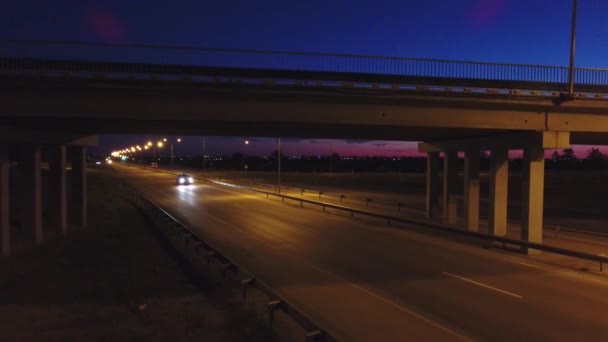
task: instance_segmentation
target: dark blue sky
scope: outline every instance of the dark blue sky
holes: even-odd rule
[[[555,65],[568,65],[572,0],[439,0],[397,1],[387,0],[365,1],[320,0],[298,1],[227,1],[115,1],[18,0],[0,2],[0,38],[9,38],[182,45],[196,46],[363,54]],[[577,39],[577,66],[608,68],[608,27],[606,20],[608,0],[579,0]],[[411,151],[412,144],[404,144],[403,151]],[[356,145],[372,147],[372,143]],[[315,144],[308,144],[312,150]]]

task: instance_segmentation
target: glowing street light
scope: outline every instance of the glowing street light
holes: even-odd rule
[[[155,144],[153,149],[154,153],[154,160],[156,160],[156,156],[155,155],[156,151],[156,147],[161,148],[163,147],[163,143],[162,141],[158,141],[156,145]]]

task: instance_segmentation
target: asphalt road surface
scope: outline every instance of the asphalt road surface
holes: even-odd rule
[[[177,186],[173,175],[115,165],[115,172],[140,190],[159,205],[176,216],[204,238],[269,285],[290,302],[342,341],[377,341],[424,340],[433,341],[476,340],[508,341],[519,340],[539,341],[558,340],[605,341],[608,337],[608,281],[602,278],[553,268],[504,252],[483,249],[472,243],[451,241],[445,237],[387,226],[384,222],[361,218],[288,204],[233,188],[201,184]]]

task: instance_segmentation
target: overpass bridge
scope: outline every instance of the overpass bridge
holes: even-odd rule
[[[25,199],[19,201],[29,214],[21,220],[35,232],[35,241],[42,241],[40,186],[40,146],[45,143],[51,151],[49,163],[58,198],[58,217],[66,217],[65,183],[66,146],[71,145],[73,173],[78,180],[73,205],[79,213],[79,224],[86,224],[86,186],[83,157],[86,145],[95,143],[94,135],[107,133],[224,135],[347,138],[420,141],[419,150],[428,153],[427,182],[427,215],[431,219],[441,207],[443,222],[456,223],[456,195],[461,191],[454,188],[458,153],[465,151],[465,216],[467,229],[479,230],[479,153],[487,149],[492,153],[490,204],[490,233],[501,235],[505,234],[508,169],[507,152],[513,149],[524,149],[523,216],[522,240],[542,242],[544,149],[565,148],[572,144],[604,144],[608,142],[608,69],[576,68],[574,95],[566,95],[568,71],[565,67],[329,54],[138,45],[122,45],[2,40],[0,63],[0,128],[2,132],[0,189],[8,189],[9,146],[20,149],[20,177]],[[8,190],[1,190],[3,251],[9,254]],[[443,154],[443,192],[439,188],[439,154]],[[123,61],[134,56],[134,51],[149,60],[145,62]],[[67,220],[59,219],[58,224],[64,232]]]

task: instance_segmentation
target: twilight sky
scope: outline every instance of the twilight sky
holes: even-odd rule
[[[0,1],[0,38],[68,40],[95,42],[139,43],[231,48],[286,50],[450,59],[554,65],[568,65],[572,0],[373,0],[322,0],[294,1],[282,0],[232,1],[228,0],[166,1],[150,0],[146,1],[34,0]],[[608,68],[608,24],[608,0],[579,0],[577,36],[577,66]],[[362,154],[391,155],[411,154],[416,148],[412,143],[308,140],[290,140],[284,141],[284,150],[289,154],[327,154],[331,150],[346,155]],[[208,145],[211,152],[231,154],[241,148],[243,138],[208,138]],[[143,143],[147,137],[102,137],[102,148],[124,147],[119,145]],[[249,145],[252,153],[264,153],[275,148],[272,139],[259,139],[258,143]],[[201,137],[191,137],[192,145],[182,145],[182,149],[198,148],[194,141],[202,141]],[[147,57],[130,54],[129,60]]]

